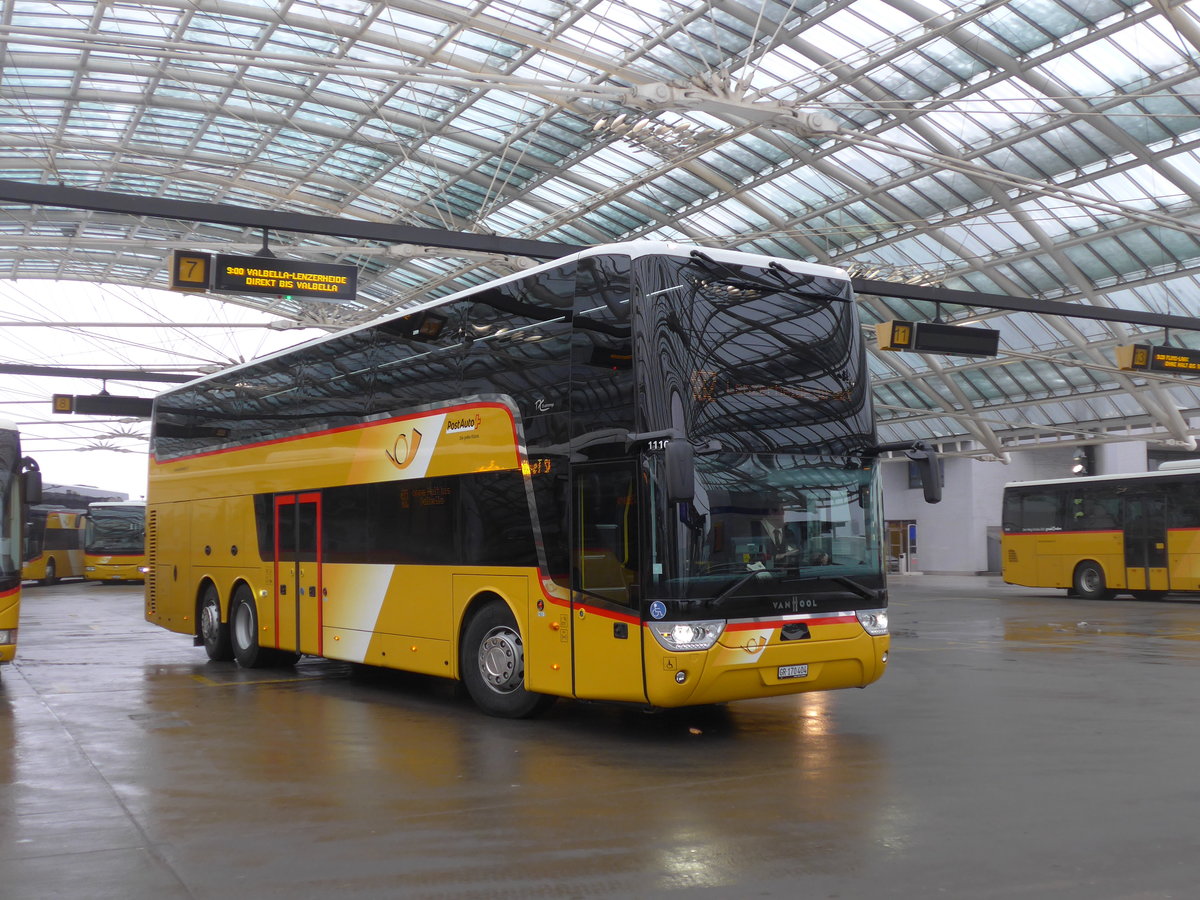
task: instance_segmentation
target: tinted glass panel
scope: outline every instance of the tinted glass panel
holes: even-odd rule
[[[448,477],[349,486],[323,490],[322,559],[328,563],[414,564],[492,566],[537,566],[537,559],[525,482],[520,472],[510,470]],[[294,507],[280,507],[280,526],[286,529],[294,524]],[[303,526],[315,508],[313,504],[304,504],[300,512]],[[291,543],[281,535],[281,554],[286,556]],[[264,503],[255,503],[260,518],[264,512]],[[310,521],[305,534],[316,533]]]

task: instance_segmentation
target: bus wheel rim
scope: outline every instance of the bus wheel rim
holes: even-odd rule
[[[251,639],[253,632],[252,616],[247,606],[243,604],[238,607],[235,617],[235,630],[239,645],[245,648],[251,646]]]
[[[506,627],[499,627],[491,630],[485,636],[479,647],[478,660],[479,670],[485,684],[498,693],[510,693],[520,687],[523,681],[523,649],[519,634]]]
[[[201,627],[202,635],[205,640],[209,641],[213,640],[217,637],[219,629],[219,611],[215,602],[211,601],[206,601],[203,606],[201,612]]]

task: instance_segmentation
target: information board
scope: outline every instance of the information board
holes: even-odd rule
[[[268,257],[253,257],[217,254],[213,271],[212,290],[222,293],[285,295],[332,301],[354,300],[356,296],[357,269],[353,266],[309,262]]]

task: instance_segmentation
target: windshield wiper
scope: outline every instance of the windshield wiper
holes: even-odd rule
[[[739,577],[713,597],[706,601],[706,605],[716,605],[732,594],[749,581],[755,578],[770,580],[775,577],[773,572],[769,570],[761,563],[748,563],[749,571]]]
[[[872,589],[846,576],[834,575],[812,575],[795,578],[787,578],[789,582],[806,582],[823,581],[835,583],[843,587],[860,599],[874,603],[879,601],[879,592]],[[747,572],[704,603],[708,606],[716,606],[753,578],[760,577],[769,580],[779,578],[782,573],[775,572],[764,567]]]

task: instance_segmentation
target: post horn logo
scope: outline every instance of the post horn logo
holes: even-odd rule
[[[403,469],[409,466],[415,458],[423,435],[415,428],[399,433],[396,439],[393,451],[385,451],[388,457],[397,468]]]

